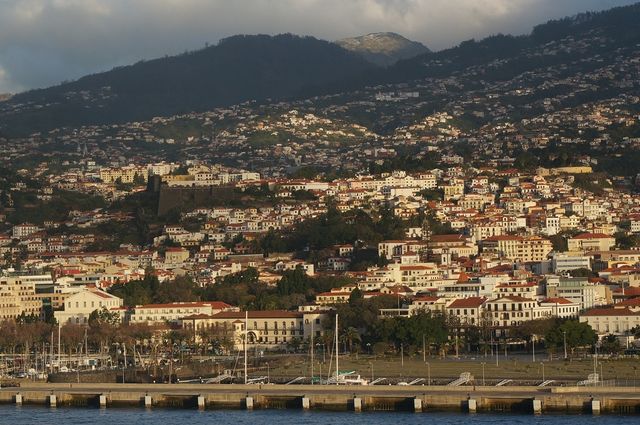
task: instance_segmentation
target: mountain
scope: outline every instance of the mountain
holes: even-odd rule
[[[286,34],[275,36],[258,35],[252,36],[242,35],[224,39],[214,46],[176,56],[146,61],[81,78],[76,81],[48,88],[18,94],[0,105],[0,123],[5,122],[7,133],[22,134],[59,127],[123,122],[210,109],[240,103],[251,100],[281,99],[294,96],[312,95],[317,88],[353,75],[359,75],[374,66],[362,58],[332,43],[312,38]]]
[[[613,60],[620,54],[620,50],[636,51],[640,45],[640,2],[631,5],[618,7],[600,12],[587,12],[537,25],[530,34],[517,36],[498,34],[479,40],[472,39],[464,41],[455,47],[436,52],[423,54],[400,61],[389,67],[370,70],[365,76],[359,75],[327,87],[325,92],[354,91],[364,87],[385,84],[397,84],[431,78],[445,78],[461,72],[477,72],[485,81],[507,80],[528,72],[539,72],[546,67],[562,67],[581,68],[587,71],[597,65]]]
[[[18,94],[0,104],[0,134],[13,136],[62,127],[75,127],[87,124],[112,124],[207,110],[255,99],[261,102],[302,99],[323,95],[343,94],[334,108],[341,111],[353,105],[359,109],[352,114],[355,122],[379,133],[390,134],[420,116],[459,102],[458,108],[475,126],[489,121],[479,117],[499,110],[494,108],[486,112],[474,111],[474,100],[461,100],[475,90],[492,90],[486,96],[510,99],[503,107],[510,112],[498,118],[515,120],[535,116],[550,107],[544,100],[559,95],[563,100],[557,105],[569,107],[616,96],[622,93],[636,94],[640,79],[631,71],[640,52],[640,3],[596,13],[589,12],[539,25],[528,35],[515,36],[498,34],[481,40],[467,40],[452,48],[436,52],[423,53],[386,67],[375,66],[355,53],[332,43],[311,38],[290,35],[270,36],[238,36],[223,40],[216,46],[178,56],[152,60],[94,75],[54,87]],[[407,102],[377,103],[372,99],[353,102],[366,87],[379,87],[378,91],[410,91],[419,95],[420,109],[408,114]],[[538,86],[536,93],[542,106],[524,107],[522,92],[527,92]],[[570,83],[592,74],[597,83],[582,81],[580,89],[568,94]],[[614,71],[627,72],[632,81],[600,78]],[[371,40],[390,38],[372,35]]]
[[[400,60],[414,57],[431,51],[428,48],[419,42],[412,41],[398,34],[390,32],[383,32],[379,33],[373,33],[357,37],[341,39],[335,42],[345,49],[354,52],[358,54],[371,63],[381,66],[387,66],[392,65]]]

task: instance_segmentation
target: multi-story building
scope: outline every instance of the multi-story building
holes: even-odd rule
[[[90,315],[95,311],[105,309],[109,311],[114,311],[119,309],[123,304],[123,300],[120,298],[98,289],[85,289],[68,296],[64,301],[64,309],[60,311],[55,311],[54,316],[57,321],[62,324],[67,323],[84,324],[88,324]]]
[[[42,304],[41,300],[37,297],[33,281],[23,280],[19,277],[0,277],[0,319],[14,319],[21,315],[26,315],[30,316],[34,315],[40,317]]]
[[[544,261],[553,249],[552,243],[547,239],[535,236],[524,237],[520,236],[502,235],[504,236],[493,236],[482,241],[483,252],[493,253],[502,258],[523,262],[535,262]]]
[[[475,326],[480,325],[484,309],[483,307],[488,298],[483,297],[468,297],[470,298],[457,299],[450,303],[446,308],[447,315],[451,318],[455,318],[460,326]]]
[[[591,283],[585,278],[569,278],[554,276],[547,276],[547,281],[546,285],[547,293],[547,297],[552,298],[563,298],[579,304],[581,310],[589,309],[597,305],[598,291],[595,285]]]
[[[524,322],[551,316],[551,307],[541,306],[533,299],[516,296],[505,296],[486,301],[485,306],[487,317],[494,327],[509,327],[521,325]]]
[[[590,310],[580,315],[579,320],[588,324],[594,331],[600,335],[615,334],[619,335],[628,333],[634,328],[640,326],[640,311],[635,311],[628,307],[624,306],[615,306],[611,308],[598,308]]]
[[[551,308],[551,314],[553,317],[566,318],[577,318],[580,310],[580,304],[574,301],[568,300],[565,298],[548,298],[540,301],[540,306],[549,307]]]
[[[21,239],[29,236],[41,230],[38,226],[28,223],[25,223],[13,226],[12,233],[12,237],[15,239]]]
[[[289,344],[309,340],[312,336],[319,339],[324,332],[323,323],[327,316],[327,312],[319,311],[299,311],[270,310],[266,311],[251,311],[247,313],[237,311],[233,312],[229,311],[211,315],[196,315],[183,317],[181,321],[184,328],[194,330],[197,339],[201,333],[208,331],[226,336],[232,341],[234,350],[240,350],[244,349],[245,334],[249,349],[275,350],[283,349]]]
[[[177,323],[183,318],[187,316],[200,315],[211,315],[226,311],[238,311],[238,308],[222,302],[174,302],[176,303],[153,304],[139,305],[131,308],[127,315],[127,320],[131,323],[143,323],[154,324]]]
[[[613,236],[604,234],[584,233],[568,239],[568,251],[575,251],[589,252],[594,251],[607,251],[611,249],[615,246],[615,239]]]
[[[559,274],[578,269],[591,269],[591,257],[579,253],[554,253],[551,260],[551,268],[554,273]]]

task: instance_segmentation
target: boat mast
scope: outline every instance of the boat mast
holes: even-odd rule
[[[247,354],[248,340],[247,342],[248,336],[248,311],[249,310],[245,311],[245,319],[244,346],[244,383],[247,384]]]
[[[312,318],[311,323],[311,337],[310,341],[311,351],[311,385],[313,385],[314,375],[314,320],[316,320]]]
[[[339,385],[338,379],[339,377],[339,356],[338,349],[339,351],[338,334],[338,314],[336,314],[335,329],[335,342],[336,362],[336,385]]]

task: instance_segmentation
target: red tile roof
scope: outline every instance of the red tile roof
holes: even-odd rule
[[[605,234],[597,233],[585,233],[574,236],[572,239],[598,239],[609,238],[613,238],[613,236]]]
[[[548,298],[542,301],[542,303],[561,304],[575,304],[575,303],[565,298],[559,297],[555,298]]]
[[[481,306],[488,299],[484,297],[471,297],[467,298],[458,299],[454,300],[447,308],[477,308]]]
[[[581,316],[640,316],[640,312],[634,312],[627,308],[602,308],[598,309],[593,309],[586,312]]]
[[[302,318],[304,313],[298,312],[294,312],[283,310],[269,310],[265,311],[248,311],[248,319],[266,319],[289,318]],[[212,317],[216,319],[245,319],[245,312],[221,312],[212,316]]]

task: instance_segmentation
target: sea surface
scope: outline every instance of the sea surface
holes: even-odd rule
[[[603,415],[599,416],[586,415],[561,415],[501,414],[415,413],[368,412],[359,413],[349,412],[327,412],[291,410],[257,410],[253,411],[231,410],[213,410],[207,411],[172,409],[112,408],[103,409],[81,408],[54,408],[4,405],[0,407],[0,424],[18,425],[25,424],[49,424],[58,425],[81,424],[99,424],[158,425],[181,424],[185,425],[218,424],[248,425],[275,424],[317,425],[338,424],[359,425],[382,424],[400,425],[421,423],[443,425],[517,425],[521,424],[550,425],[640,425],[640,416]]]

